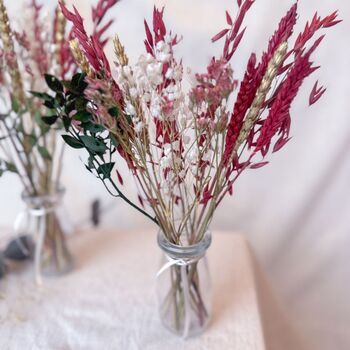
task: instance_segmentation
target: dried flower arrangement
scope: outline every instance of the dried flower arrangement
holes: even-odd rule
[[[297,19],[297,2],[293,5],[280,22],[260,60],[253,52],[249,59],[244,77],[239,83],[234,76],[230,61],[235,54],[245,34],[244,20],[255,0],[237,0],[238,12],[235,20],[226,12],[227,27],[212,38],[213,42],[223,39],[223,49],[220,56],[212,58],[205,73],[195,75],[195,84],[188,93],[182,87],[184,71],[182,63],[175,58],[174,49],[181,39],[166,28],[163,18],[163,10],[154,8],[152,29],[145,20],[146,37],[145,41],[146,53],[141,55],[135,65],[131,66],[125,50],[117,36],[114,41],[117,74],[112,73],[111,67],[102,47],[93,36],[89,37],[84,29],[83,20],[76,9],[72,12],[61,2],[62,12],[67,20],[72,22],[75,39],[71,43],[71,49],[82,72],[68,82],[56,80],[56,90],[62,93],[55,99],[51,124],[61,120],[69,134],[62,136],[71,147],[87,149],[89,156],[86,168],[101,179],[110,193],[126,201],[157,224],[169,243],[178,246],[191,246],[201,241],[207,231],[216,209],[226,195],[232,194],[235,182],[244,170],[260,168],[268,163],[265,159],[271,153],[279,151],[290,139],[290,108],[304,80],[319,68],[313,64],[311,57],[325,36],[314,38],[322,30],[337,24],[337,11],[323,18],[316,14],[293,42],[292,35]],[[172,283],[167,300],[168,309],[175,305],[175,330],[184,329],[186,289],[181,266],[172,266]],[[190,294],[190,302],[200,322],[204,324],[207,314],[200,297],[200,280],[195,265],[185,268]],[[123,179],[115,162],[118,157],[124,160],[136,182],[139,193],[138,205],[122,192]],[[316,103],[326,90],[316,83],[310,95],[310,104]],[[238,90],[232,110],[230,106],[234,90]],[[146,209],[152,208],[152,216]]]
[[[78,67],[69,47],[69,42],[73,37],[73,32],[58,6],[53,17],[35,0],[29,0],[25,5],[24,16],[10,21],[4,1],[0,0],[0,95],[2,102],[0,121],[0,176],[7,172],[16,173],[24,188],[24,199],[30,209],[45,209],[42,215],[36,215],[39,220],[46,220],[46,239],[50,238],[50,245],[56,250],[60,250],[63,254],[66,250],[63,241],[62,229],[54,212],[48,213],[51,209],[40,207],[54,205],[47,197],[52,196],[59,196],[64,143],[57,140],[57,129],[62,128],[58,123],[55,128],[50,128],[46,123],[53,119],[51,115],[45,115],[46,108],[54,108],[56,101],[48,95],[49,87],[55,86],[54,74],[63,79],[70,77],[77,71]],[[103,47],[108,39],[102,38],[113,21],[103,25],[103,20],[107,12],[116,2],[100,0],[97,6],[92,8],[92,14],[95,19],[94,30],[96,41]],[[29,92],[31,90],[47,90],[35,96],[45,99],[45,106]],[[55,98],[59,100],[62,90],[57,92]],[[44,246],[48,245],[46,241]]]

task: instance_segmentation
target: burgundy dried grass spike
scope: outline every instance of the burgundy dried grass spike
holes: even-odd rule
[[[271,60],[279,46],[285,41],[289,39],[293,32],[293,29],[296,23],[297,17],[297,3],[295,3],[281,20],[276,31],[275,31],[273,35],[270,39],[267,51],[263,54],[261,63],[259,69],[258,79],[261,81],[265,73],[268,66],[269,61]]]
[[[245,33],[246,29],[245,27],[238,35],[234,41],[232,47],[230,54],[229,52],[226,58],[227,61],[231,60],[231,59],[233,55],[236,51]]]
[[[270,163],[268,161],[264,161],[264,162],[257,163],[250,165],[250,168],[253,169],[258,169],[263,167],[267,165],[268,164]]]
[[[229,31],[229,29],[224,29],[222,30],[214,36],[211,40],[213,42],[215,42],[219,40],[226,35]]]
[[[315,85],[314,85],[309,98],[309,104],[310,106],[316,103],[323,95],[326,91],[327,89],[322,86],[318,87],[318,81],[316,81]]]
[[[328,28],[334,26],[343,20],[337,20],[338,16],[338,11],[336,11],[322,19],[316,12],[311,22],[312,23],[307,22],[304,31],[299,34],[295,43],[294,50],[297,52],[301,51],[307,43],[314,35],[317,31],[323,28]]]
[[[226,20],[228,25],[232,26],[233,24],[232,18],[231,17],[228,11],[226,11]]]
[[[95,25],[95,26],[99,25],[105,16],[109,9],[110,9],[120,0],[100,0],[96,6],[97,7],[92,7],[92,18]]]
[[[257,86],[255,77],[257,72],[256,63],[256,55],[252,54],[249,60],[247,65],[247,69],[244,77],[241,83],[237,98],[232,115],[227,128],[227,133],[225,143],[225,148],[223,158],[225,165],[230,158],[234,149],[237,140],[242,126],[243,121],[247,111],[252,103],[254,99],[256,91],[258,86]]]
[[[34,59],[37,65],[38,70],[42,75],[48,71],[49,65],[47,57],[47,53],[45,47],[45,43],[43,42],[42,35],[43,28],[42,27],[42,23],[40,23],[40,14],[43,6],[38,4],[36,0],[32,0],[31,4],[34,10],[34,33],[35,37],[34,50]]]
[[[164,12],[164,8],[163,6],[162,10],[158,10],[155,6],[154,8],[153,15],[153,27],[155,38],[155,44],[159,42],[159,41],[163,41],[166,34],[166,27],[164,23],[163,16]]]
[[[258,152],[269,146],[275,134],[280,130],[280,132],[288,137],[290,122],[287,118],[290,118],[289,112],[291,105],[297,94],[305,78],[312,74],[317,67],[312,67],[312,64],[309,59],[310,55],[306,54],[302,56],[298,56],[294,65],[283,82],[276,97],[271,106],[268,117],[265,120],[262,126],[255,151]]]
[[[145,31],[146,33],[147,41],[150,47],[153,48],[154,42],[153,44],[153,39],[152,34],[148,25],[147,21],[145,19],[144,21]]]
[[[94,45],[97,41],[89,38],[86,32],[84,27],[83,20],[79,13],[75,7],[73,7],[74,13],[70,12],[64,4],[60,2],[61,9],[63,14],[68,21],[72,22],[73,26],[72,31],[73,35],[78,39],[80,44],[83,48],[86,56],[88,60],[91,65],[96,71],[100,71],[102,69],[100,61],[107,61],[102,51],[102,57],[97,56],[101,51],[99,47],[94,47]]]
[[[117,177],[120,184],[123,185],[124,183],[123,179],[121,175],[117,169],[116,171]]]
[[[281,149],[289,142],[291,138],[285,138],[285,136],[282,136],[275,144],[273,148],[272,154],[273,153],[277,152]]]

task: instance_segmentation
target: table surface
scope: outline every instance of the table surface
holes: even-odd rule
[[[155,275],[159,266],[160,252],[156,242],[156,234],[151,232],[124,232],[93,231],[79,233],[69,238],[70,247],[75,257],[75,269],[63,277],[46,279],[41,287],[35,285],[33,279],[33,268],[31,264],[8,275],[5,280],[0,280],[0,349],[34,349],[71,350],[108,349],[128,350],[185,349],[192,350],[211,349],[264,350],[265,345],[252,258],[249,247],[241,235],[226,233],[213,233],[213,242],[208,254],[213,286],[213,316],[209,328],[200,336],[186,340],[174,336],[162,327],[156,311],[156,301],[154,297]]]

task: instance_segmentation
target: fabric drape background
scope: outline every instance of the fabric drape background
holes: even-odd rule
[[[299,2],[300,18],[295,32],[301,31],[306,20],[311,19],[317,9],[321,15],[327,15],[337,9],[344,22],[328,31],[327,36],[314,57],[317,64],[323,66],[311,79],[307,80],[292,109],[292,140],[282,151],[271,157],[271,164],[261,169],[248,171],[237,183],[233,197],[227,198],[218,211],[212,228],[243,232],[251,243],[262,266],[267,271],[273,287],[295,328],[296,333],[304,340],[309,349],[326,350],[346,350],[350,348],[349,326],[350,322],[350,271],[348,267],[350,256],[350,191],[349,187],[350,171],[350,117],[349,108],[350,48],[349,41],[350,23],[348,19],[350,4],[343,0],[324,1],[304,0]],[[156,1],[157,5],[166,5],[165,17],[168,27],[185,38],[178,47],[178,57],[183,57],[184,64],[196,72],[203,71],[212,55],[220,51],[221,43],[211,44],[209,39],[225,26],[225,9],[234,15],[234,0],[187,0],[167,1]],[[117,229],[138,229],[151,228],[152,224],[125,205],[122,201],[114,200],[106,194],[103,187],[85,169],[80,158],[84,158],[84,154],[67,148],[63,181],[67,188],[66,207],[74,224],[83,225],[88,217],[92,199],[99,198],[108,209],[103,219],[103,225]],[[244,39],[232,63],[237,79],[241,79],[250,53],[254,50],[259,56],[282,15],[294,4],[292,0],[260,0],[254,5],[247,18],[248,28]],[[149,0],[124,0],[112,11],[116,19],[111,32],[117,33],[125,46],[131,60],[135,62],[139,54],[144,51],[143,42],[144,37],[143,18],[151,19],[153,2]],[[0,227],[11,227],[16,215],[22,207],[20,199],[21,186],[15,177],[8,175],[0,180]],[[329,89],[319,103],[309,108],[307,99],[316,78]],[[89,6],[86,0],[69,0],[68,4],[74,3],[84,16],[89,28]],[[23,1],[6,1],[11,15],[17,15]],[[129,176],[124,176],[126,191],[133,188],[133,183]],[[41,0],[52,8],[52,1]],[[112,59],[113,50],[110,44],[108,51]]]

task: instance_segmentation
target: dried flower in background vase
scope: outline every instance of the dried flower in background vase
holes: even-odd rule
[[[62,126],[58,124],[51,128],[47,125],[51,122],[53,117],[51,113],[45,115],[45,109],[40,102],[26,91],[46,89],[46,84],[57,93],[54,98],[49,96],[46,91],[35,95],[45,99],[45,106],[52,109],[62,104],[63,86],[53,75],[57,75],[61,79],[70,79],[78,68],[69,46],[69,41],[73,35],[69,25],[58,6],[52,18],[36,0],[31,0],[26,3],[22,18],[18,19],[18,28],[12,26],[3,0],[0,0],[0,95],[3,102],[0,117],[0,176],[7,172],[15,173],[23,186],[27,209],[17,220],[30,216],[36,210],[36,220],[45,223],[44,237],[35,237],[37,267],[49,256],[58,264],[50,264],[57,267],[57,273],[68,271],[71,260],[66,246],[64,232],[55,211],[48,213],[48,209],[39,198],[57,198],[61,178],[64,143],[58,141],[57,136]],[[112,22],[104,24],[103,20],[107,12],[118,0],[110,1],[100,0],[92,10],[96,43],[103,47],[105,43],[103,36]],[[39,247],[54,247],[50,255]],[[36,281],[42,280],[37,268]],[[25,222],[17,222],[16,227],[24,226]],[[28,233],[20,231],[16,234]],[[32,203],[29,199],[35,199]]]

